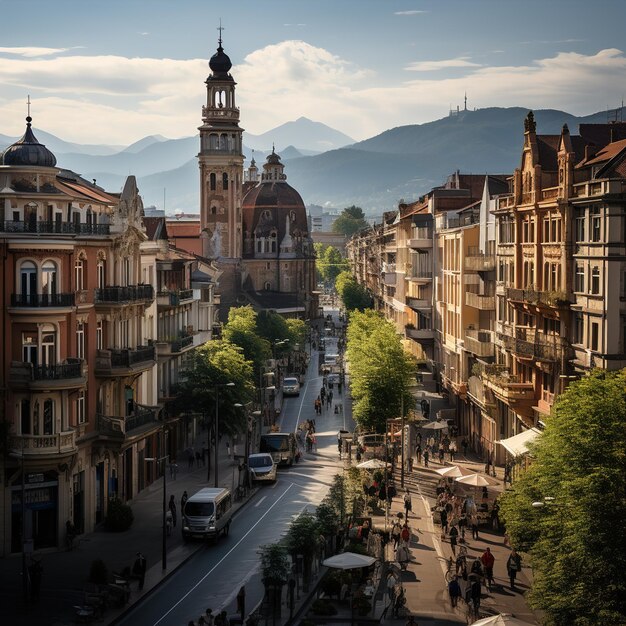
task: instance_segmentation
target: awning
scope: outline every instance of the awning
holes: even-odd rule
[[[503,440],[500,440],[496,442],[504,447],[508,452],[514,456],[518,456],[526,454],[529,451],[527,446],[530,442],[534,441],[541,431],[535,428],[531,428],[516,435]]]

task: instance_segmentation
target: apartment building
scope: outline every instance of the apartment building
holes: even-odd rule
[[[28,116],[25,135],[0,156],[0,261],[3,280],[2,301],[2,421],[6,435],[5,458],[1,470],[0,504],[1,554],[20,552],[25,544],[38,549],[60,545],[64,539],[66,520],[72,520],[79,532],[91,530],[104,519],[108,499],[116,496],[129,501],[154,478],[154,469],[141,459],[160,453],[155,346],[154,265],[142,223],[142,205],[134,177],[129,177],[121,194],[112,194],[66,170],[58,169],[55,156],[35,138]]]

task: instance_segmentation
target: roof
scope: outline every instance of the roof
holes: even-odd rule
[[[114,205],[118,205],[118,198],[101,190],[98,188],[72,181],[71,180],[57,177],[55,185],[61,192],[74,196],[80,196],[91,202],[95,202]]]
[[[242,201],[242,207],[287,207],[291,208],[300,207],[304,208],[304,203],[299,193],[287,183],[283,181],[277,182],[268,182],[259,183],[245,194]]]
[[[17,141],[6,148],[2,154],[1,163],[7,166],[26,166],[55,167],[57,161],[55,155],[47,148],[36,139],[31,127],[32,118],[29,115],[26,119],[26,130],[23,136]]]
[[[578,167],[587,166],[607,162],[620,154],[626,147],[626,138],[609,144],[600,150],[593,156],[586,161],[583,161],[576,166]]]
[[[182,222],[169,220],[166,219],[167,231],[170,237],[199,237],[200,231],[200,220],[192,221],[186,221]]]
[[[298,297],[297,293],[285,293],[273,291],[247,291],[246,296],[262,310],[274,310],[278,312],[287,312],[291,311],[304,310],[304,295]]]
[[[143,220],[147,235],[150,240],[168,239],[168,233],[165,218],[161,217],[144,217]]]
[[[538,135],[537,137],[538,159],[543,171],[558,171],[558,158],[557,160],[559,142],[560,142],[561,135]]]

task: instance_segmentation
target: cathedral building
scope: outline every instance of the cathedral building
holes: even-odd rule
[[[305,205],[299,193],[287,183],[283,165],[275,151],[268,157],[260,177],[253,160],[244,181],[243,129],[239,126],[240,116],[235,97],[235,82],[230,72],[232,63],[224,51],[220,38],[217,51],[209,61],[211,72],[206,81],[207,99],[202,111],[202,124],[200,128],[200,151],[198,155],[200,175],[200,214],[199,233],[201,256],[211,260],[221,273],[218,285],[224,314],[230,306],[250,303],[258,310],[273,310],[285,315],[309,318],[316,315],[317,303],[315,293],[315,255],[308,227]]]

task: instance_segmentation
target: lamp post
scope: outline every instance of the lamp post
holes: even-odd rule
[[[167,504],[166,481],[166,467],[164,462],[163,467],[163,488],[162,511],[162,569],[167,570],[167,559],[166,538],[167,534],[166,521]],[[160,457],[148,457],[144,458],[144,461],[149,462],[156,462],[158,463],[167,461],[169,455],[165,455]],[[165,451],[165,432],[163,428],[163,451]]]
[[[215,392],[215,427],[214,431],[215,441],[214,456],[215,454],[214,463],[214,486],[218,488],[218,456],[219,434],[219,391],[220,387],[234,387],[236,383],[230,382],[226,383],[218,383],[214,384]]]

